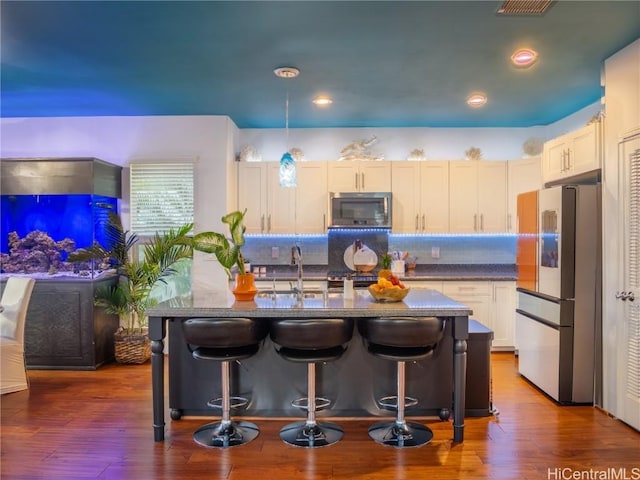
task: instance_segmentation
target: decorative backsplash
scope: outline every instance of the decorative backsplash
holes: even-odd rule
[[[389,250],[408,251],[410,256],[417,257],[417,264],[515,264],[516,244],[516,234],[478,235],[427,235],[389,234]],[[328,243],[328,235],[247,235],[244,251],[254,265],[289,265],[291,260],[291,247],[297,243],[301,247],[305,265],[327,265],[329,260]],[[274,247],[278,253],[278,257],[274,259],[272,254]],[[432,253],[439,253],[439,258],[433,258]]]

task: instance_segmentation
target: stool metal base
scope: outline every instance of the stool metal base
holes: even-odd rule
[[[427,444],[433,439],[433,433],[427,426],[413,422],[407,422],[399,423],[395,422],[380,422],[373,425],[369,428],[369,436],[376,442],[387,446],[391,446],[400,448],[417,447]]]
[[[243,422],[233,422],[225,424],[222,422],[216,422],[207,424],[197,429],[193,435],[194,442],[206,447],[222,448],[226,448],[243,445],[255,439],[259,434],[259,429],[254,423],[241,421]]]
[[[337,424],[326,422],[311,424],[305,421],[290,423],[280,430],[280,437],[284,442],[293,446],[309,448],[328,446],[341,440],[344,434],[343,429]]]

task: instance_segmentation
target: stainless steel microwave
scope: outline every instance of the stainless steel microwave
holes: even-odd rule
[[[330,192],[329,197],[329,227],[356,228],[391,228],[392,196],[391,192],[352,193],[353,192],[341,193]]]

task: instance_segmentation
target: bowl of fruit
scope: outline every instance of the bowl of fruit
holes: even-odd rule
[[[386,276],[379,276],[377,283],[373,284],[368,287],[369,292],[376,302],[400,302],[406,297],[410,290],[404,286],[397,276],[388,273]]]

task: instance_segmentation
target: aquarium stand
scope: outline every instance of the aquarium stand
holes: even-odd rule
[[[94,292],[99,286],[117,283],[117,277],[113,275],[99,279],[48,279],[37,278],[27,314],[25,329],[25,355],[28,369],[93,370],[114,359],[114,334],[119,324],[118,315],[107,315],[102,308],[94,306]],[[4,290],[6,279],[2,279],[0,284]]]

